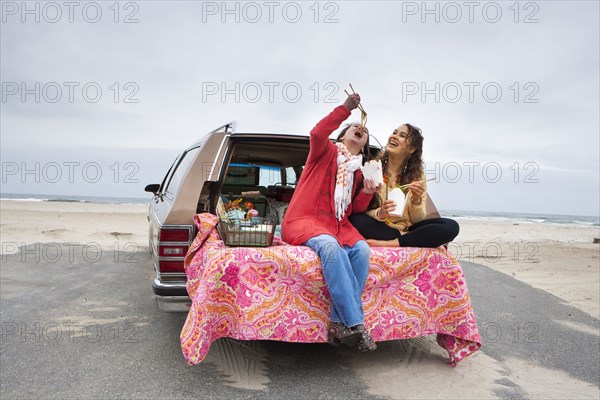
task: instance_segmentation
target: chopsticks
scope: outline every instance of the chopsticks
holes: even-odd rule
[[[385,184],[386,192],[386,201],[389,197],[389,185],[387,184]],[[425,180],[418,181],[418,183],[422,183],[434,180],[437,178],[435,177],[430,178]],[[410,187],[410,182],[409,184],[401,185],[402,186],[397,186],[397,188],[402,189],[406,189],[409,185]]]
[[[418,183],[424,183],[433,180],[437,179],[435,178],[437,177],[433,177],[425,180],[418,181]],[[402,189],[405,188],[406,188],[411,185],[410,184],[406,184],[404,185],[398,186],[398,188]]]
[[[366,127],[367,119],[367,114],[364,108],[360,102],[358,103],[358,107],[361,112],[361,125],[364,127]],[[351,90],[353,94],[357,94],[356,93],[353,88],[351,82],[349,85]],[[350,93],[346,90],[344,90],[347,95],[350,96]]]
[[[363,107],[361,103],[359,101],[358,107],[360,111],[366,115],[367,114]],[[351,82],[349,85],[352,91],[352,94],[356,94],[356,93],[353,88]],[[344,90],[347,95],[350,96],[350,93],[346,90]]]

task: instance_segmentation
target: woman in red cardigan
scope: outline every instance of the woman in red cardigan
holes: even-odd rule
[[[328,334],[329,343],[337,346],[341,343],[351,346],[358,345],[362,351],[376,350],[376,345],[364,327],[364,315],[362,305],[362,292],[368,275],[370,250],[365,240],[347,219],[351,213],[364,213],[375,192],[380,189],[370,179],[364,180],[360,168],[369,153],[369,136],[366,128],[358,124],[350,125],[341,132],[335,144],[328,138],[360,103],[359,94],[351,94],[342,105],[336,108],[316,125],[310,133],[310,149],[306,164],[282,223],[282,239],[293,245],[305,245],[313,249],[321,259],[324,275],[331,297],[331,323]]]

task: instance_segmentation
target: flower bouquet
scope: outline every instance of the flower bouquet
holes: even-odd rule
[[[239,199],[223,204],[219,209],[219,214],[220,218],[217,228],[221,237],[227,246],[270,246],[272,243],[275,225],[268,222],[263,223],[263,218],[258,216],[259,212],[255,209],[253,204],[248,201],[244,202],[241,197]]]
[[[225,217],[232,220],[248,221],[254,224],[262,222],[260,217],[258,217],[259,213],[254,207],[253,203],[248,201],[244,202],[242,198],[239,198],[223,205],[223,209],[225,214]]]

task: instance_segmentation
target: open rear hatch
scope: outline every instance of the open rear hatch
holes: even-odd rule
[[[279,135],[267,134],[236,134],[231,136],[230,144],[219,182],[223,183],[214,191],[215,207],[212,212],[217,213],[221,204],[226,204],[240,199],[251,202],[261,217],[266,218],[273,223],[280,224],[284,213],[293,194],[309,152],[309,138],[304,136]]]

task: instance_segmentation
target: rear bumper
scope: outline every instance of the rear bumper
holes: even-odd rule
[[[153,290],[159,309],[166,312],[188,312],[191,306],[191,302],[184,283],[164,283],[155,278],[152,285]]]

